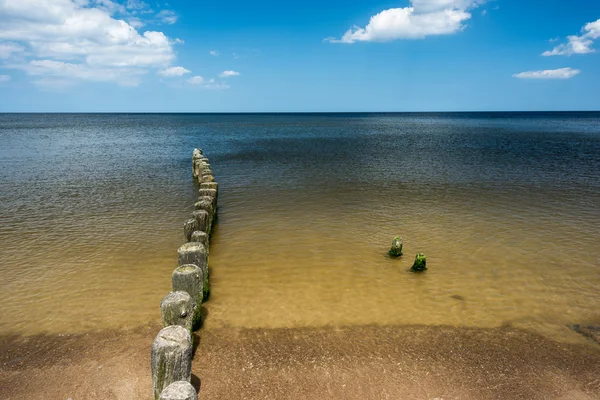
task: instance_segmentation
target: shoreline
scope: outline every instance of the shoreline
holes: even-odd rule
[[[200,335],[195,335],[196,346],[193,363],[192,382],[202,398],[308,398],[499,399],[504,398],[543,399],[594,399],[600,396],[600,346],[590,340],[581,344],[559,342],[524,330],[505,327],[493,329],[439,326],[354,326],[350,327],[257,329],[239,328],[203,328]],[[159,324],[149,324],[130,330],[109,330],[76,335],[0,336],[0,397],[7,400],[24,398],[33,399],[151,399],[150,347]]]

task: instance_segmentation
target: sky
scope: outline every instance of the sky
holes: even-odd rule
[[[600,0],[511,0],[305,0],[300,2],[265,0],[194,1],[92,0],[0,0],[0,112],[286,112],[600,110]]]

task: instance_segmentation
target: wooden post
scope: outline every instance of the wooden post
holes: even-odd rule
[[[197,222],[197,230],[203,231],[208,233],[210,232],[209,225],[210,221],[210,217],[209,213],[205,210],[197,210],[193,212],[192,211],[192,216]]]
[[[191,236],[190,242],[197,242],[202,243],[206,250],[209,255],[209,237],[207,233],[202,231],[194,231]]]
[[[201,322],[201,305],[205,297],[204,288],[207,277],[203,269],[193,264],[187,264],[175,269],[172,274],[172,288],[175,293],[184,292],[188,294],[197,306],[196,306],[194,316],[193,314],[192,328],[195,329],[199,327]],[[205,294],[208,298],[208,293]]]
[[[178,250],[178,265],[181,266],[188,264],[193,264],[203,269],[203,270],[207,270],[208,260],[206,248],[202,244],[198,242],[190,242],[182,245]]]
[[[162,300],[160,305],[163,323],[164,327],[175,325],[181,326],[188,330],[191,334],[200,308],[201,303],[196,301],[187,290],[173,289],[174,291],[165,296]]]
[[[191,378],[192,352],[192,345],[190,332],[181,326],[170,326],[161,330],[156,337],[153,343],[151,353],[151,365],[153,389],[153,399],[159,400],[161,392],[172,383],[178,381],[184,381],[189,382]]]
[[[170,384],[161,394],[159,400],[197,400],[197,394],[193,386],[189,382],[183,381],[178,381]]]
[[[193,233],[194,232],[198,230],[199,228],[198,220],[195,218],[191,218],[184,223],[184,237],[187,242],[191,241],[191,237]]]

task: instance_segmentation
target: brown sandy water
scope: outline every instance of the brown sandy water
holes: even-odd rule
[[[600,141],[597,114],[522,117],[508,116],[184,116],[106,115],[2,116],[0,195],[1,332],[5,334],[59,334],[130,328],[159,320],[158,304],[170,287],[170,275],[176,263],[176,250],[182,242],[182,227],[196,196],[190,170],[191,148],[204,146],[220,184],[218,224],[211,243],[212,297],[207,307],[206,329],[235,328],[305,328],[373,325],[439,325],[488,328],[510,326],[531,330],[558,340],[582,341],[567,324],[600,324],[600,229]],[[403,236],[405,256],[394,261],[386,255],[393,236]],[[427,253],[429,270],[424,274],[408,273],[416,252]]]

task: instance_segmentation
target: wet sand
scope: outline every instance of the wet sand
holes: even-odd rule
[[[579,344],[558,342],[536,334],[513,328],[480,329],[415,326],[360,326],[343,328],[247,329],[225,328],[201,330],[194,358],[192,383],[201,390],[199,398],[224,399],[319,399],[324,398],[361,399],[600,399],[600,345],[584,338]],[[19,337],[2,337],[0,344],[0,399],[151,399],[151,382],[149,368],[150,345],[160,326],[149,325],[128,331],[108,331],[72,336],[63,335]]]

